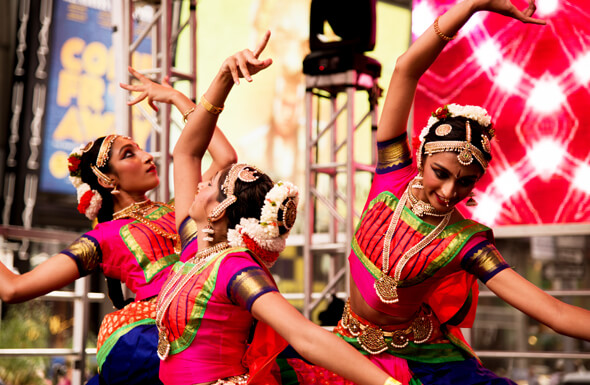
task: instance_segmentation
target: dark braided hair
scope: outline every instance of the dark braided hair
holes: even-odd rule
[[[274,186],[272,179],[267,174],[257,171],[258,179],[252,182],[244,182],[239,179],[236,179],[234,190],[234,195],[238,200],[226,209],[226,216],[228,219],[228,228],[231,229],[238,225],[242,218],[251,218],[260,219],[266,195]],[[219,181],[217,201],[221,202],[227,197],[222,189],[223,182],[232,167],[230,166],[221,172]],[[279,226],[279,234],[282,235],[290,231],[283,226]],[[282,215],[282,208],[277,215],[280,219]]]
[[[90,149],[82,154],[79,168],[81,172],[81,177],[82,181],[88,184],[90,188],[99,192],[102,198],[102,204],[97,216],[98,223],[112,220],[114,209],[114,202],[112,197],[111,190],[104,187],[99,184],[97,177],[93,172],[90,166],[92,165],[96,165],[98,154],[105,137],[101,137],[96,139]],[[99,170],[106,174],[111,171],[109,162],[102,167],[99,167]]]

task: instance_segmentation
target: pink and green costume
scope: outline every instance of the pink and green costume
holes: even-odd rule
[[[352,278],[365,302],[373,308],[383,313],[411,321],[398,325],[374,325],[358,316],[348,307],[334,332],[354,346],[380,367],[405,384],[468,384],[513,383],[485,369],[463,337],[460,328],[471,327],[475,316],[478,294],[477,278],[484,283],[508,266],[494,246],[490,229],[470,219],[465,219],[447,226],[442,233],[408,261],[401,271],[400,281],[397,288],[399,302],[386,304],[377,296],[374,284],[381,274],[384,237],[394,211],[409,182],[416,176],[417,170],[413,164],[405,134],[392,140],[378,144],[379,162],[366,205],[354,237],[349,261]],[[421,220],[405,206],[391,241],[388,274],[393,276],[396,265],[403,254],[431,232],[435,227]]]
[[[155,325],[155,299],[175,262],[179,261],[179,257],[174,248],[174,242],[157,233],[154,229],[140,222],[129,219],[119,219],[98,224],[94,229],[84,234],[62,252],[72,258],[77,264],[80,276],[85,276],[97,269],[102,270],[105,276],[121,280],[135,295],[135,301],[119,311],[107,315],[103,321],[99,334],[97,359],[99,367],[100,383],[115,384],[161,384],[158,378],[159,360],[156,353],[157,339],[157,329]],[[162,206],[145,217],[155,226],[168,233],[175,233],[175,214],[169,208]]]
[[[274,380],[270,372],[274,356],[287,345],[271,328],[261,322],[255,323],[250,311],[253,303],[262,295],[278,290],[269,272],[252,252],[245,248],[229,248],[213,256],[178,290],[172,285],[167,293],[162,291],[160,301],[172,294],[176,293],[165,312],[162,321],[170,346],[169,356],[161,362],[160,377],[165,385],[191,385],[250,373],[251,383],[272,384]],[[187,242],[183,234],[183,245],[182,258],[189,261],[173,265],[173,274],[187,274],[195,265],[196,261],[190,260],[197,252],[196,231]],[[181,226],[180,234],[191,233],[187,229],[193,222],[188,218]],[[256,327],[253,341],[249,344],[249,335]]]

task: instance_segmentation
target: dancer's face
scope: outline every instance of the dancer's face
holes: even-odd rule
[[[189,209],[189,216],[198,222],[207,220],[209,213],[219,204],[218,197],[220,189],[220,182],[221,172],[218,172],[211,181],[203,181],[198,184],[198,190],[191,206]]]
[[[114,178],[118,185],[118,189],[126,192],[132,195],[143,195],[148,191],[158,186],[159,180],[156,167],[153,160],[153,156],[140,148],[134,141],[123,137],[118,137],[114,142],[111,148],[111,152],[109,162],[111,169],[110,176]]]
[[[444,212],[455,206],[459,202],[468,197],[469,193],[473,190],[475,184],[483,174],[482,170],[475,160],[470,165],[466,166],[459,163],[456,152],[443,152],[426,156],[424,164],[423,177],[423,181],[424,189],[417,193],[418,197],[424,201],[429,203],[438,210]]]

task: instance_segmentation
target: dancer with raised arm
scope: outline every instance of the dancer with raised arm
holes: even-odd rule
[[[27,273],[16,275],[0,263],[0,299],[11,304],[35,298],[67,285],[97,269],[101,269],[108,281],[109,296],[119,311],[107,315],[102,322],[98,338],[98,350],[97,357],[99,373],[90,383],[112,384],[159,384],[159,359],[156,354],[157,332],[155,325],[155,300],[173,264],[179,260],[180,243],[175,224],[174,202],[153,202],[145,195],[160,183],[152,155],[144,151],[129,137],[118,135],[107,135],[74,150],[69,158],[70,179],[77,190],[78,210],[91,220],[97,220],[98,224],[62,251]],[[208,149],[214,161],[207,173],[214,173],[236,161],[235,150],[217,128]],[[178,100],[177,105],[183,112],[196,107],[187,97],[170,87],[162,86]],[[136,297],[125,302],[122,296],[121,281]]]
[[[158,298],[156,320],[159,331],[158,352],[161,358],[161,379],[166,384],[279,384],[283,381],[272,373],[275,356],[289,343],[306,359],[323,366],[359,384],[391,385],[399,383],[372,364],[355,349],[334,335],[309,321],[280,295],[268,268],[274,263],[285,246],[285,241],[296,220],[298,189],[289,182],[274,183],[268,175],[252,165],[235,164],[206,181],[201,175],[202,157],[230,90],[242,78],[252,82],[252,76],[271,65],[271,59],[258,59],[270,36],[268,32],[255,51],[244,50],[226,59],[196,108],[190,115],[174,150],[174,173],[176,204],[176,224],[182,239],[182,256],[188,261],[176,263]],[[129,89],[147,93],[148,99],[161,102],[171,102],[157,89],[138,85]],[[257,321],[252,342],[246,342],[256,319]],[[345,383],[333,374],[329,383]]]
[[[484,107],[451,104],[438,108],[420,133],[420,145],[414,163],[408,143],[406,129],[418,80],[475,12],[493,12],[528,23],[545,24],[542,20],[532,18],[536,5],[530,0],[527,8],[521,12],[508,0],[466,0],[456,4],[434,22],[397,61],[377,131],[378,161],[376,173],[364,211],[354,237],[349,261],[351,273],[351,293],[342,318],[335,330],[339,335],[404,384],[457,384],[514,383],[485,369],[461,334],[460,327],[470,327],[474,318],[477,299],[477,278],[501,299],[560,333],[586,340],[590,339],[590,312],[564,303],[548,295],[512,270],[495,247],[490,229],[472,220],[466,219],[454,208],[459,202],[469,198],[475,184],[485,172],[491,159],[491,141],[494,136],[491,119]]]

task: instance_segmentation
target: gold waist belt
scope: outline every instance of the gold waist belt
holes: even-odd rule
[[[428,308],[424,306],[408,327],[390,331],[385,331],[379,326],[371,323],[362,319],[353,312],[350,308],[349,300],[347,301],[340,324],[345,329],[354,337],[356,337],[358,342],[365,351],[371,354],[378,354],[383,352],[390,348],[402,349],[406,347],[410,341],[417,344],[425,343],[432,336],[434,327],[433,322],[433,312]]]

